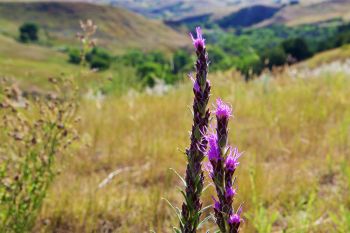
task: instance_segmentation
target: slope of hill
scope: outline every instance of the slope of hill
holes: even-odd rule
[[[300,67],[307,68],[312,68],[321,67],[322,65],[334,62],[343,62],[350,59],[350,45],[344,45],[344,46],[330,50],[325,51],[317,54],[311,58],[297,65]]]
[[[350,20],[350,1],[346,0],[327,0],[329,1],[318,2],[311,4],[303,4],[290,6],[284,8],[276,14],[271,18],[257,25],[258,26],[266,26],[276,24],[285,24],[289,26],[293,26],[297,25],[306,24],[316,23],[329,20],[338,18],[346,21]]]
[[[98,1],[112,4],[112,5],[124,7],[149,17],[160,18],[166,19],[172,21],[176,21],[182,18],[186,18],[190,16],[206,14],[229,14],[240,9],[254,5],[269,4],[288,4],[293,0],[219,0],[221,1],[213,0],[203,0],[199,1],[187,0],[116,0],[105,0],[103,1]],[[322,2],[327,0],[299,0],[303,5],[307,5]]]
[[[74,75],[81,72],[82,68],[78,66],[67,63],[67,55],[54,50],[54,49],[37,45],[25,44],[20,43],[13,39],[6,36],[0,35],[0,78],[10,78],[16,81],[23,89],[28,90],[33,88],[40,89],[46,87],[48,83],[47,80],[48,77],[54,77],[62,75],[68,75],[66,76]],[[86,79],[78,83],[84,83],[91,82],[92,78],[100,78],[111,74],[90,72],[84,69],[84,78]]]
[[[259,5],[254,5],[240,10],[222,18],[216,21],[221,28],[236,27],[248,27],[258,23],[264,20],[268,19],[278,12],[280,8],[275,6]]]
[[[194,23],[200,24],[202,25],[215,23],[225,29],[235,27],[261,27],[279,24],[283,24],[289,26],[293,26],[305,24],[312,24],[319,23],[336,19],[346,21],[350,20],[350,1],[346,0],[330,0],[300,1],[300,4],[287,4],[282,1],[261,1],[255,1],[247,2],[243,1],[239,3],[223,6],[216,5],[205,10],[199,10],[201,7],[193,8],[191,16],[181,15],[165,21],[169,26],[189,25],[192,27]],[[206,5],[210,5],[207,1]]]
[[[185,45],[184,37],[166,26],[162,22],[148,19],[136,14],[123,9],[99,5],[84,3],[68,3],[48,2],[44,3],[34,2],[29,3],[0,3],[0,22],[2,26],[0,30],[1,33],[16,37],[18,32],[18,27],[25,22],[36,22],[43,30],[45,35],[54,41],[69,43],[75,42],[75,36],[76,32],[80,31],[79,20],[91,19],[98,25],[98,29],[96,37],[99,39],[99,43],[105,47],[117,52],[124,49],[133,47],[147,50],[150,49],[172,49]]]

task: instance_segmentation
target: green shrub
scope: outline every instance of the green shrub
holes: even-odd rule
[[[256,54],[253,54],[245,56],[244,57],[240,59],[239,57],[235,58],[236,60],[234,63],[236,64],[236,68],[244,75],[246,80],[247,80],[251,79],[253,75],[257,75],[260,74],[263,69],[263,65],[261,61],[259,56]]]
[[[91,68],[101,70],[105,70],[109,68],[111,64],[112,60],[112,58],[110,54],[106,51],[100,48],[94,47],[92,50],[85,55],[85,61],[89,64]],[[69,49],[69,62],[73,64],[80,64],[81,62],[81,51],[78,49]]]
[[[73,64],[80,64],[81,62],[81,51],[78,49],[70,49],[69,52],[69,62]]]
[[[24,43],[34,41],[38,41],[39,38],[38,35],[39,28],[37,24],[33,23],[24,23],[19,29],[20,34],[19,36],[19,40]]]
[[[309,49],[308,45],[304,39],[302,38],[296,38],[292,39],[288,39],[283,42],[282,41],[282,46],[285,52],[285,53],[290,55],[298,61],[299,61],[303,60],[312,56],[312,54],[310,50]]]
[[[336,36],[335,43],[336,46],[339,47],[346,44],[350,43],[350,31],[345,31],[341,33]]]
[[[158,79],[162,79],[163,77],[162,67],[159,64],[151,62],[147,62],[137,67],[137,74],[140,78],[143,84],[151,87],[155,85],[155,80]]]
[[[208,47],[208,52],[210,55],[209,60],[214,62],[210,65],[211,70],[225,70],[229,68],[233,65],[228,54],[223,51],[220,47],[216,46],[211,46],[213,47]]]
[[[184,50],[178,50],[174,53],[173,58],[173,73],[176,74],[177,74],[183,71],[191,65],[191,56]]]
[[[118,58],[117,59],[122,63],[126,65],[133,66],[139,65],[145,61],[145,56],[143,52],[139,50],[132,50],[130,51],[124,55]]]
[[[261,56],[261,60],[263,64],[267,65],[268,68],[271,69],[276,66],[281,66],[285,64],[287,59],[287,56],[284,50],[279,46],[274,48],[264,51]]]
[[[94,69],[105,70],[109,68],[111,64],[111,59],[112,61],[111,55],[106,51],[100,48],[94,47],[91,52],[86,55],[86,60],[90,65],[90,67]]]
[[[105,70],[109,68],[110,66],[110,60],[108,59],[102,58],[104,57],[94,56],[90,62],[90,66],[92,69]]]

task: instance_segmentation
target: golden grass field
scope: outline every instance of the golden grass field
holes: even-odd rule
[[[241,232],[349,232],[349,211],[350,163],[350,107],[350,79],[343,74],[325,75],[303,79],[288,77],[283,73],[246,83],[234,72],[210,74],[213,88],[211,102],[220,95],[226,101],[232,104],[235,116],[230,125],[230,143],[237,146],[244,154],[237,172],[238,188],[238,198],[235,202],[236,206],[243,202],[245,223]],[[185,158],[182,152],[189,143],[189,132],[192,118],[190,110],[192,93],[189,83],[179,85],[164,96],[154,96],[141,93],[130,93],[121,97],[108,97],[101,103],[91,100],[83,100],[80,107],[81,124],[80,131],[82,149],[77,148],[71,156],[59,159],[58,165],[60,173],[52,186],[47,196],[34,232],[151,232],[171,232],[171,225],[177,225],[176,216],[162,198],[166,198],[177,206],[181,205],[181,195],[176,188],[181,186],[180,180],[169,168],[175,168],[180,174],[184,174]],[[205,204],[211,204],[211,197],[214,193],[212,187],[203,194]],[[100,183],[113,171],[115,176],[104,186],[99,188]],[[214,226],[211,221],[201,232],[210,229],[213,233]]]

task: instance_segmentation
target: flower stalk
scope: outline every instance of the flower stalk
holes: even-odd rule
[[[205,45],[205,40],[202,36],[201,28],[196,27],[197,38],[194,38],[192,34],[191,35],[195,49],[196,49],[197,60],[195,64],[196,72],[196,78],[191,77],[193,84],[194,99],[193,104],[193,122],[191,136],[191,142],[190,147],[186,150],[187,162],[187,166],[185,178],[186,187],[183,193],[185,199],[182,206],[180,221],[180,231],[183,233],[192,233],[196,232],[199,225],[202,211],[202,203],[200,199],[203,189],[204,174],[203,173],[202,164],[207,148],[208,141],[205,136],[207,132],[208,124],[210,113],[207,107],[210,94],[210,83],[207,78],[208,72],[208,57]]]
[[[214,213],[216,222],[221,233],[235,233],[239,231],[239,227],[242,220],[240,216],[242,209],[240,206],[235,213],[232,206],[234,198],[236,194],[236,189],[233,187],[235,179],[233,179],[234,172],[239,164],[238,159],[241,155],[236,148],[232,149],[227,143],[228,137],[228,123],[229,119],[232,115],[232,109],[220,99],[218,99],[215,113],[217,122],[216,132],[214,132],[208,135],[209,149],[207,153],[209,161],[208,165],[209,175],[212,179],[216,190],[218,200],[214,198]]]

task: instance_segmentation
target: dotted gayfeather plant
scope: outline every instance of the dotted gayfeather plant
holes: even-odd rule
[[[220,99],[218,99],[216,109],[215,111],[217,123],[216,131],[208,135],[209,149],[207,154],[209,161],[207,168],[214,184],[217,194],[218,200],[214,200],[214,210],[215,220],[221,233],[237,233],[242,220],[240,216],[243,207],[239,207],[237,211],[235,212],[232,206],[234,197],[236,193],[236,189],[233,187],[234,183],[233,175],[236,169],[239,164],[238,159],[241,155],[236,148],[233,149],[227,145],[228,135],[228,121],[232,114],[232,109]]]
[[[50,80],[56,88],[58,95],[52,94],[45,95],[41,94],[32,95],[29,97],[15,86],[0,90],[0,129],[1,127],[0,138],[1,142],[0,147],[0,232],[12,232],[19,233],[28,232],[32,229],[46,193],[56,174],[55,165],[56,157],[62,155],[67,151],[67,147],[78,137],[73,127],[76,117],[77,104],[75,100],[76,94],[70,94],[71,83],[62,80],[50,79]]]
[[[181,191],[184,197],[184,201],[181,210],[176,209],[176,211],[180,221],[179,228],[174,229],[175,232],[190,233],[195,233],[201,224],[200,219],[203,210],[202,207],[202,203],[200,199],[203,189],[204,174],[203,173],[202,164],[208,144],[205,136],[207,131],[210,113],[207,107],[210,94],[210,84],[207,79],[208,71],[208,57],[205,45],[205,41],[202,35],[201,28],[196,27],[197,38],[195,38],[191,35],[195,49],[196,49],[197,60],[195,65],[196,71],[196,78],[191,77],[193,84],[194,99],[193,102],[193,122],[191,134],[191,142],[189,147],[185,152],[187,159],[187,165],[186,174],[184,179],[180,176],[185,186],[185,190]]]

